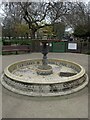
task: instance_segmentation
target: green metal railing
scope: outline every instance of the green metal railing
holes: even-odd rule
[[[58,52],[62,53],[67,52],[71,52],[86,53],[90,53],[90,49],[89,51],[90,47],[90,42],[86,41],[82,42],[78,41],[74,41],[76,44],[77,42],[77,50],[68,50],[68,43],[74,43],[72,42],[68,41],[70,42],[66,41],[62,41],[60,42],[55,42],[49,43],[52,45],[49,47],[49,51],[52,52]],[[0,40],[0,53],[1,55],[1,51],[2,45],[15,45],[13,44],[18,45],[30,45],[30,46],[32,50],[32,52],[39,52],[41,48],[40,43],[34,41],[30,39],[15,39],[7,40],[3,39],[5,40]]]

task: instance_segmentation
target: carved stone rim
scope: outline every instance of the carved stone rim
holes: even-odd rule
[[[49,97],[53,96],[51,97],[56,96],[62,96],[71,94],[77,92],[81,90],[85,87],[86,87],[87,83],[88,85],[89,79],[87,74],[85,75],[87,76],[85,82],[81,85],[76,88],[70,90],[58,92],[56,93],[48,93],[44,94],[46,93],[42,93],[36,92],[38,93],[34,92],[29,92],[20,90],[13,88],[12,87],[7,85],[4,81],[3,78],[3,74],[1,77],[1,82],[4,87],[13,92],[19,94],[27,96],[31,96],[38,97],[36,96],[41,97]]]
[[[26,59],[28,60],[24,60],[16,62],[12,64],[5,68],[4,73],[5,75],[11,79],[12,79],[16,81],[22,82],[25,83],[23,82],[28,83],[33,83],[34,82],[34,84],[49,84],[62,83],[66,82],[73,81],[82,77],[85,73],[85,69],[80,65],[74,62],[68,61],[69,60],[57,59],[48,59],[48,61],[60,62],[60,60],[63,64],[63,62],[73,65],[77,66],[80,70],[80,72],[73,76],[68,77],[68,79],[66,79],[63,81],[54,81],[46,83],[44,83],[46,82],[42,83],[38,81],[39,82],[32,81],[28,81],[22,80],[24,78],[21,78],[17,76],[16,76],[9,71],[11,70],[9,70],[12,65],[19,65],[17,64],[26,62],[27,63],[29,61],[33,61],[31,62],[35,61],[33,62],[37,61],[35,62],[39,61],[39,62],[43,60],[41,59]]]

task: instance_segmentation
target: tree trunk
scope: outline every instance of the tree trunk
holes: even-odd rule
[[[11,37],[11,36],[8,36],[10,41]]]
[[[32,29],[31,35],[31,39],[35,39],[35,32],[37,31],[33,30]]]
[[[36,42],[32,40],[35,39],[35,31],[33,29],[31,33],[32,45],[32,52],[36,52],[35,47],[36,47],[35,43]]]
[[[39,51],[40,45],[39,46],[40,43],[36,41],[34,41],[35,37],[35,32],[38,30],[32,30],[31,39],[32,37],[32,52],[39,52],[40,50]]]
[[[29,37],[27,32],[26,35],[27,40]]]

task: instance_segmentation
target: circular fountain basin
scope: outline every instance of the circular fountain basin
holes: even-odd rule
[[[42,65],[42,59],[34,59],[30,60],[25,60],[14,63],[10,65],[6,68],[5,67],[4,73],[2,76],[1,82],[4,87],[13,92],[24,95],[33,96],[57,96],[69,94],[76,92],[84,88],[88,83],[88,76],[86,73],[84,68],[80,65],[76,63],[70,61],[59,59],[48,59],[48,65],[50,65],[52,67],[53,71],[53,73],[48,75],[43,75],[37,74],[37,72],[38,66]],[[46,71],[47,73],[47,70]],[[45,71],[44,72],[45,74]]]

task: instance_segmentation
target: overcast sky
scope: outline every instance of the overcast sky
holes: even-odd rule
[[[8,2],[9,1],[14,2],[18,2],[23,1],[24,2],[29,1],[36,2],[45,1],[43,2],[48,1],[78,1],[89,2],[90,0],[0,0],[0,4],[2,2]]]
[[[22,2],[30,1],[35,2],[39,2],[52,1],[63,1],[68,2],[66,1],[73,2],[78,1],[82,2],[80,1],[88,3],[90,0],[0,0],[0,4],[3,2],[9,2],[7,1],[16,2],[24,1]],[[0,14],[1,12],[0,17],[2,13],[3,14],[2,8],[0,6]]]
[[[70,1],[79,1],[82,2],[80,1],[88,3],[90,0],[67,0]]]

